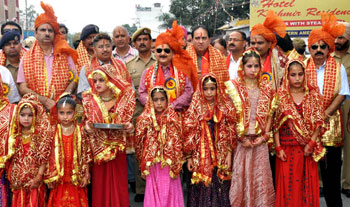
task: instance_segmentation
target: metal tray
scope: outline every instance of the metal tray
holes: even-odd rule
[[[114,124],[98,123],[94,123],[93,126],[94,128],[103,129],[124,129],[124,125],[122,124]]]

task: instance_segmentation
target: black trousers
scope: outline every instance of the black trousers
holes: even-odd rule
[[[320,165],[321,173],[323,184],[323,190],[327,206],[330,207],[342,207],[341,188],[341,171],[342,161],[341,159],[342,147],[325,147],[327,150],[327,154],[326,152],[325,159],[320,160]]]

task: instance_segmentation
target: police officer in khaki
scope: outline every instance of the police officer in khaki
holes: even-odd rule
[[[143,71],[150,67],[156,60],[155,55],[151,51],[152,38],[151,37],[151,30],[148,28],[140,28],[134,33],[132,37],[132,41],[136,49],[138,50],[139,54],[132,59],[126,62],[126,66],[132,78],[133,84],[135,88],[136,92],[136,106],[135,111],[133,117],[133,123],[135,127],[136,122],[136,118],[142,113],[144,108],[138,100],[138,90],[140,81]],[[142,202],[144,198],[145,186],[145,181],[141,178],[141,174],[140,172],[138,163],[136,161],[136,191],[135,202]]]

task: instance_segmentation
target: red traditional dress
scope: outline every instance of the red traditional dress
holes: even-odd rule
[[[235,145],[235,133],[234,124],[235,113],[232,105],[229,99],[220,92],[220,88],[217,86],[217,93],[214,106],[210,106],[204,97],[203,84],[206,77],[211,77],[217,80],[214,74],[209,73],[202,77],[192,100],[190,107],[186,112],[184,122],[184,135],[185,139],[184,148],[184,152],[193,158],[193,170],[188,201],[188,206],[230,206],[228,193],[230,185],[231,171],[225,163],[228,152],[231,152]]]
[[[10,104],[4,92],[4,87],[1,80],[1,74],[0,77],[0,130],[0,173],[1,177],[0,184],[0,206],[7,207],[8,205],[8,197],[9,185],[8,181],[5,176],[5,174],[3,174],[6,162],[8,158],[8,145],[9,145],[8,141],[11,123],[13,119],[12,118],[14,113],[16,109],[16,105],[14,104]]]
[[[8,159],[7,168],[8,177],[13,193],[12,206],[19,206],[23,207],[28,206],[40,207],[45,206],[45,202],[46,190],[44,184],[40,184],[38,188],[31,189],[28,183],[31,180],[38,174],[39,167],[47,162],[50,151],[52,132],[48,118],[43,107],[40,103],[35,95],[29,93],[24,96],[17,106],[10,129],[10,136],[8,142],[7,155],[6,159]],[[22,130],[19,121],[19,113],[24,107],[29,107],[33,113],[33,122],[29,134],[22,134]]]
[[[150,91],[147,103],[144,112],[137,118],[136,143],[136,149],[137,159],[139,160],[141,172],[143,176],[146,176],[146,185],[144,206],[156,206],[179,207],[184,206],[184,201],[182,191],[181,181],[179,175],[182,169],[182,165],[184,160],[182,152],[183,142],[181,131],[181,123],[179,118],[168,100],[168,106],[161,115],[156,115],[153,102],[150,94],[154,91],[161,88],[166,91],[165,87],[157,86]]]
[[[82,132],[80,127],[77,124],[73,133],[68,136],[63,135],[60,124],[57,124],[56,131],[52,144],[51,153],[49,159],[45,180],[46,183],[54,187],[50,192],[48,206],[65,206],[88,207],[88,201],[86,187],[82,188],[80,186],[85,173],[89,170],[89,162],[91,162],[90,145],[86,137]]]
[[[246,89],[243,72],[243,63],[241,62],[238,72],[238,78],[224,83],[227,87],[226,91],[233,103],[237,115],[235,124],[238,142],[233,154],[232,177],[236,179],[231,180],[230,197],[231,205],[239,207],[244,206],[261,206],[270,207],[274,206],[275,200],[272,176],[269,159],[269,152],[268,145],[263,143],[252,148],[245,147],[241,144],[247,139],[254,141],[257,137],[267,135],[269,139],[269,132],[265,132],[266,125],[271,107],[271,103],[274,93],[271,82],[264,79],[260,79],[263,68],[260,72],[258,87],[254,89]],[[253,52],[251,49],[242,54]]]
[[[86,48],[83,43],[81,40],[76,50],[78,55],[76,67],[79,76],[81,70],[84,65],[88,65],[90,62],[91,58]]]
[[[119,130],[101,129],[95,129],[95,132],[89,137],[94,163],[92,170],[92,206],[129,206],[127,169],[126,160],[126,155],[125,151],[127,138],[129,135],[124,132]],[[83,94],[83,102],[84,112],[83,123],[102,123],[125,124],[131,122],[135,106],[135,94],[130,84],[125,82],[123,78],[119,76],[115,68],[111,65],[105,65],[99,67],[89,75],[89,79],[91,87],[89,91]],[[94,73],[98,73],[104,77],[106,84],[112,91],[116,99],[115,105],[108,110],[105,104],[99,96],[95,89],[92,77]]]
[[[305,145],[309,142],[315,130],[323,124],[323,115],[322,99],[317,87],[313,87],[309,85],[307,79],[304,79],[304,85],[305,93],[302,103],[295,103],[290,93],[288,77],[288,67],[293,62],[298,62],[305,68],[303,63],[298,60],[292,60],[286,67],[282,86],[274,98],[272,104],[273,111],[275,112],[274,131],[279,133],[281,146],[287,157],[287,161],[283,161],[276,157],[276,206],[286,207],[291,206],[297,207],[302,206],[311,206],[315,207],[319,206],[319,183],[317,161],[322,158],[326,151],[323,147],[320,139],[316,139],[316,145],[311,156],[305,157],[304,152]]]
[[[202,56],[201,63],[201,73],[198,74],[198,78],[208,73],[212,73],[215,74],[219,83],[219,87],[223,89],[225,88],[224,82],[229,80],[230,79],[229,74],[227,67],[225,58],[220,51],[219,51],[210,45],[209,45],[208,49],[204,55]],[[187,47],[187,51],[188,51],[193,60],[194,65],[196,66],[197,72],[199,72],[198,59],[197,53],[193,45],[189,44]]]

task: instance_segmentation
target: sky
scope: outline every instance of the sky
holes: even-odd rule
[[[88,0],[44,0],[44,3],[48,3],[53,7],[59,23],[64,23],[68,28],[70,33],[81,32],[83,27],[89,24],[94,24],[100,27],[100,31],[111,33],[115,26],[126,24],[132,25],[135,21],[136,16],[135,13],[135,5],[139,4],[143,7],[152,5],[157,2],[163,4],[163,12],[168,12],[169,8],[170,0],[98,0],[94,1]],[[40,14],[44,12],[40,5],[40,0],[27,0],[27,6],[34,5],[36,12]],[[25,5],[25,0],[20,0],[20,9],[24,11]]]

